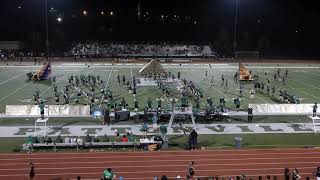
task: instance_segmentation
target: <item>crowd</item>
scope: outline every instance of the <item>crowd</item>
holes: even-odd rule
[[[143,44],[129,43],[96,42],[87,42],[85,43],[75,43],[71,50],[71,54],[75,56],[82,56],[99,57],[122,56],[179,56],[183,57],[188,56],[213,56],[214,52],[209,45],[198,45],[194,44],[190,45],[178,44],[170,44],[162,43],[164,44],[147,43]]]
[[[132,133],[127,132],[122,135],[121,136],[119,132],[116,132],[116,136],[115,136],[112,141],[106,134],[100,137],[96,136],[98,135],[92,136],[91,137],[88,133],[86,137],[75,137],[67,136],[63,139],[59,134],[56,138],[52,139],[51,137],[45,137],[29,136],[27,140],[28,145],[29,144],[44,143],[48,144],[53,143],[78,143],[78,144],[94,142],[112,142],[110,141],[117,142],[134,142],[135,140],[135,138]]]

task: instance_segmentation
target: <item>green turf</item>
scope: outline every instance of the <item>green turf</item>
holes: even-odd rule
[[[210,148],[234,147],[234,142],[235,144],[234,137],[240,137],[243,139],[242,144],[244,148],[265,148],[288,147],[293,147],[316,146],[320,146],[318,138],[320,138],[320,134],[245,134],[241,135],[199,135],[198,140],[199,146]],[[169,145],[174,149],[181,149],[186,147],[188,137],[184,135],[174,136],[170,137]]]
[[[24,142],[25,144],[27,140],[26,138],[0,138],[0,142],[1,146],[0,147],[0,151],[1,153],[8,152],[15,152],[13,151],[17,150],[21,149],[21,146]]]
[[[294,93],[298,96],[303,98],[303,103],[312,103],[320,100],[320,86],[318,85],[320,81],[319,69],[305,69],[306,65],[302,64],[282,64],[278,66],[275,64],[248,64],[254,74],[258,74],[260,79],[264,81],[269,77],[273,84],[279,89],[284,88],[289,91]],[[235,109],[232,99],[239,96],[239,84],[233,82],[233,76],[238,70],[231,67],[237,67],[237,64],[228,64],[224,65],[212,65],[211,70],[207,64],[200,67],[186,66],[165,66],[166,69],[176,74],[180,70],[182,78],[194,81],[205,93],[202,100],[204,104],[207,97],[212,97],[217,104],[220,97],[224,97],[228,100],[227,107]],[[28,104],[33,104],[32,95],[35,89],[39,89],[42,98],[47,100],[47,104],[55,104],[53,99],[54,93],[50,82],[27,82],[25,74],[30,71],[36,69],[31,67],[0,67],[0,83],[12,78],[15,78],[0,85],[0,112],[5,112],[5,105]],[[120,100],[123,96],[131,107],[133,107],[133,97],[128,92],[127,88],[122,85],[118,85],[117,78],[117,74],[125,75],[127,80],[131,78],[131,71],[133,76],[139,77],[138,72],[141,67],[133,66],[111,66],[89,67],[85,66],[77,67],[57,67],[53,66],[53,72],[57,77],[57,81],[59,90],[63,89],[65,83],[70,75],[90,74],[99,75],[106,83],[109,78],[108,87],[112,89],[114,93],[115,98]],[[146,101],[149,97],[153,99],[160,98],[164,99],[164,104],[168,103],[160,90],[155,87],[149,87],[147,88],[138,88],[137,93],[137,99],[140,103],[140,107],[144,106]],[[243,109],[247,109],[248,103],[277,103],[277,100],[266,94],[258,94],[254,100],[250,100],[248,91],[252,88],[252,84],[247,84],[245,87],[247,91],[241,99]],[[285,85],[273,81],[273,75],[278,67],[286,67],[288,66],[297,68],[289,69],[289,76],[288,81]],[[179,98],[179,93],[173,84],[168,98]],[[228,90],[221,86],[221,76],[223,73],[228,80]],[[210,79],[213,74],[215,78],[216,87],[210,87]],[[101,95],[98,92],[96,105],[100,105],[100,99]],[[86,98],[82,98],[81,103],[87,103]],[[208,70],[208,78],[205,78],[205,70]],[[268,68],[255,68],[255,66],[264,66]],[[99,91],[102,87],[97,85],[96,90]],[[268,72],[268,76],[264,76],[264,72]],[[193,104],[193,97],[190,97],[190,100]]]

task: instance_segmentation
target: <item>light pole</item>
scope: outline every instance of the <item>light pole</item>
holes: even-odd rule
[[[237,29],[238,13],[238,0],[235,0],[235,12],[234,27],[234,38],[233,47],[234,57],[237,58],[236,52],[237,48]]]
[[[45,0],[45,17],[46,31],[46,43],[45,41],[46,47],[46,55],[48,58],[49,54],[49,41],[48,26],[48,4],[47,0]]]

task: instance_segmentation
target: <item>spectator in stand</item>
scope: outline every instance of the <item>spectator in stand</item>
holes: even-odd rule
[[[96,134],[93,140],[95,142],[99,142],[99,139],[97,134]]]
[[[62,143],[63,141],[60,135],[58,135],[55,141],[57,143]]]
[[[92,138],[88,133],[85,140],[87,143],[92,142]]]
[[[102,142],[109,142],[109,137],[105,134],[102,138]]]
[[[316,180],[320,180],[320,166],[318,166],[317,169],[317,171],[312,174],[318,179]]]
[[[52,143],[53,142],[51,138],[52,137],[48,137],[47,141],[45,142],[48,143]]]
[[[290,178],[290,173],[289,168],[285,168],[284,171],[284,180],[289,180]]]
[[[117,133],[117,135],[114,140],[116,142],[121,142],[122,140],[122,138],[121,138],[119,133]]]
[[[43,137],[40,137],[39,143],[46,143],[46,141],[45,137],[41,136]]]
[[[71,142],[71,138],[70,140],[69,134],[65,139],[65,141],[64,139],[65,143],[70,143]]]
[[[128,142],[128,139],[126,135],[123,135],[122,140],[121,138],[121,142]]]
[[[127,132],[128,142],[134,142],[135,141],[135,137],[134,137],[132,132]]]
[[[39,140],[37,136],[34,136],[32,140],[33,143],[39,143]]]
[[[300,175],[299,176],[299,171],[295,168],[292,174],[292,180],[297,180],[302,179]]]
[[[79,136],[76,141],[78,144],[83,144],[83,139]]]
[[[194,130],[190,133],[189,137],[190,143],[190,150],[196,150],[197,148],[197,137],[198,135],[196,131]]]

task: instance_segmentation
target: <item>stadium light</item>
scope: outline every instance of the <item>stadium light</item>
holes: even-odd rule
[[[114,14],[114,12],[112,10],[110,13],[110,16],[113,16]]]
[[[104,15],[104,11],[101,11],[101,15]]]
[[[58,17],[57,20],[59,23],[62,22],[62,18],[60,17]]]
[[[87,15],[87,11],[85,9],[83,12],[84,17],[85,16]]]

